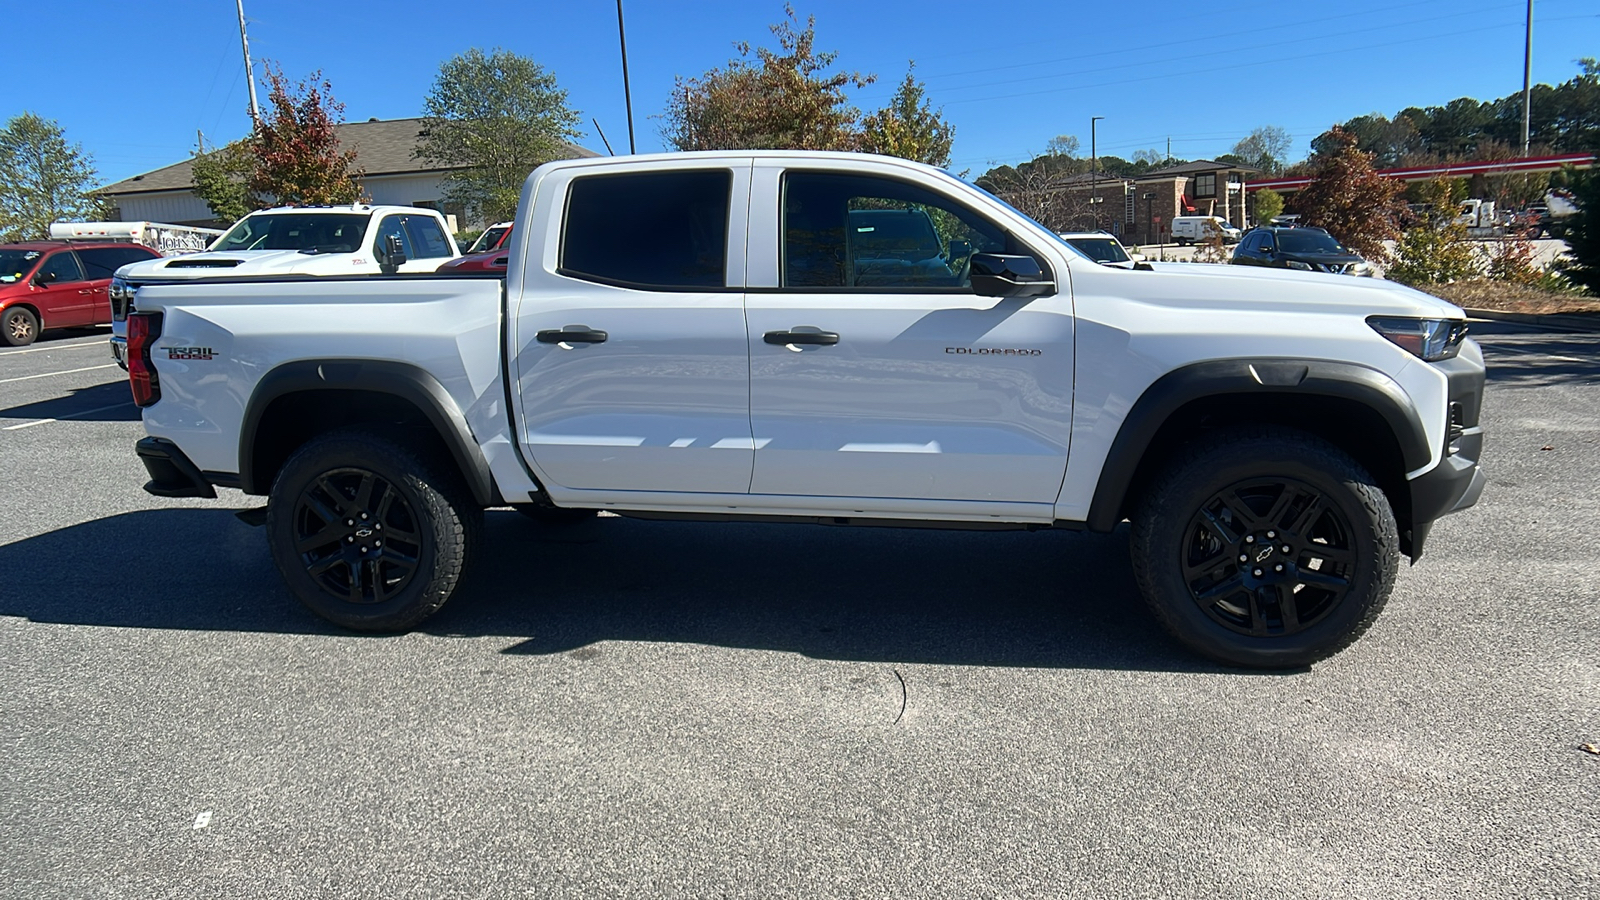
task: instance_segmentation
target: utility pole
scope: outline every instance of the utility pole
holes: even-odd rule
[[[253,133],[258,126],[260,121],[260,115],[246,28],[246,22],[243,4],[243,0],[236,0],[240,34],[249,94]]]
[[[628,125],[630,154],[636,154],[634,134],[634,127],[631,110],[631,92],[629,81],[623,14],[622,0],[617,0],[618,23],[625,97],[626,114]]]
[[[1526,157],[1529,152],[1530,137],[1531,97],[1531,32],[1533,9],[1533,0],[1527,0],[1525,54],[1523,99],[1524,103],[1522,130],[1522,154]]]
[[[1105,118],[1104,116],[1092,116],[1091,121],[1091,210],[1093,218],[1093,227],[1098,230],[1099,224],[1098,200],[1097,187],[1097,155],[1096,128],[1097,122]]]

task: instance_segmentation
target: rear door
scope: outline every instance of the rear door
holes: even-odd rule
[[[517,304],[510,336],[521,410],[518,422],[522,444],[556,499],[576,504],[572,491],[631,491],[745,494],[749,488],[754,449],[749,422],[749,365],[743,305],[745,219],[749,192],[749,165],[673,159],[615,174],[576,168],[558,169],[540,184],[535,219],[524,247]]]
[[[963,199],[899,177],[822,169],[788,169],[761,161],[752,184],[751,284],[776,284],[746,289],[751,370],[751,420],[756,449],[752,494],[960,501],[1054,502],[1064,475],[1071,424],[1074,326],[1066,272]],[[1033,254],[1062,286],[1054,297],[1003,299],[974,295],[968,275],[972,252]],[[757,271],[757,259],[776,266],[776,272]],[[930,226],[936,238],[918,237]]]

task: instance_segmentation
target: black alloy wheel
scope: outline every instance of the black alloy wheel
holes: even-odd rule
[[[325,591],[350,603],[382,603],[403,591],[416,575],[423,546],[414,508],[397,487],[377,473],[362,468],[350,467],[329,471],[307,485],[296,500],[293,516],[295,548],[308,576]]]
[[[1391,593],[1399,564],[1398,527],[1386,495],[1364,468],[1339,448],[1315,436],[1284,427],[1220,428],[1173,453],[1172,463],[1149,484],[1133,516],[1130,546],[1135,578],[1154,618],[1179,641],[1205,657],[1228,665],[1263,668],[1297,668],[1325,659],[1350,645],[1373,624]]]
[[[288,587],[305,606],[330,622],[356,630],[374,632],[405,631],[429,617],[449,600],[463,576],[482,524],[482,512],[446,452],[420,450],[428,443],[417,435],[352,428],[328,433],[313,439],[291,455],[278,472],[270,492],[266,530],[272,556]]]
[[[1293,635],[1319,623],[1338,605],[1351,590],[1355,554],[1350,520],[1317,489],[1295,478],[1269,478],[1244,480],[1215,493],[1191,518],[1183,539],[1182,574],[1192,599],[1211,620],[1233,632],[1255,636]]]

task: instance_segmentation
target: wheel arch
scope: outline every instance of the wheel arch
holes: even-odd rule
[[[318,434],[349,425],[380,425],[412,432],[413,437],[428,442],[451,458],[479,505],[492,506],[501,503],[487,463],[460,409],[438,380],[418,366],[394,361],[353,359],[298,360],[277,366],[260,379],[246,406],[240,433],[239,456],[240,488],[247,494],[265,495],[284,462],[299,447]]]
[[[1187,440],[1209,428],[1248,424],[1287,426],[1315,434],[1354,457],[1380,484],[1402,524],[1402,550],[1411,556],[1410,497],[1405,474],[1426,465],[1432,454],[1421,420],[1408,395],[1392,378],[1375,369],[1353,363],[1285,358],[1248,358],[1195,363],[1169,372],[1146,389],[1123,422],[1109,452],[1090,507],[1087,524],[1092,531],[1110,531],[1132,512],[1146,488]]]

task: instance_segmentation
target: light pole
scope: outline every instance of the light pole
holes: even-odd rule
[[[630,154],[635,154],[634,129],[631,111],[631,91],[629,82],[623,14],[622,0],[617,0],[617,10],[619,30],[619,42],[621,46],[622,71],[624,83],[625,101],[628,124]]]
[[[1531,93],[1530,86],[1531,64],[1531,31],[1533,8],[1533,0],[1528,0],[1527,5],[1524,76],[1522,138],[1522,153],[1525,158],[1529,154],[1530,111]]]
[[[1096,126],[1097,122],[1105,118],[1104,116],[1093,116],[1091,120],[1091,211],[1093,218],[1093,227],[1098,230],[1099,224],[1097,185],[1097,157]]]

